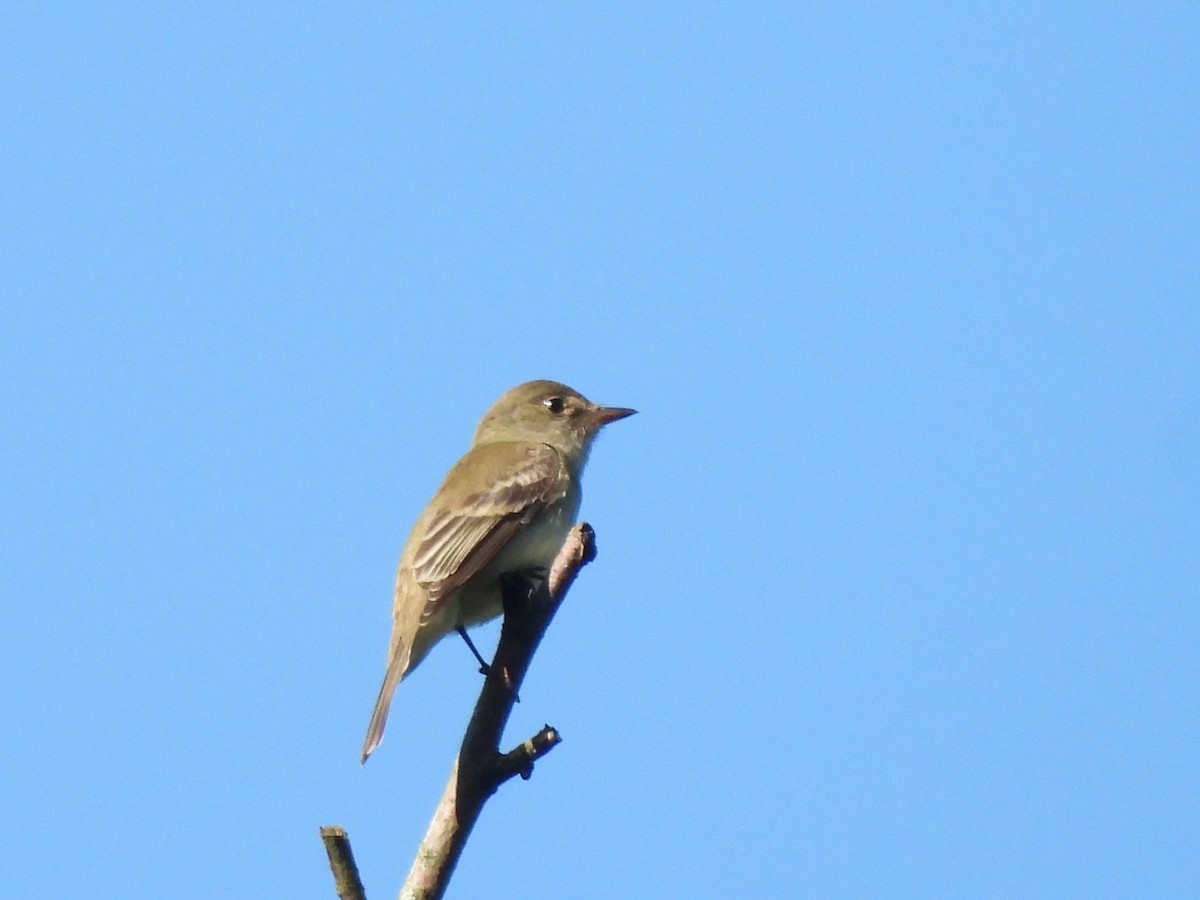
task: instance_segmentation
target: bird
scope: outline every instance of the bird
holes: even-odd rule
[[[364,762],[381,743],[394,691],[443,637],[458,631],[467,641],[466,628],[494,619],[503,612],[501,582],[511,575],[527,579],[543,579],[575,520],[581,500],[580,478],[596,435],[606,425],[634,414],[634,409],[596,405],[575,390],[559,382],[537,379],[509,389],[490,407],[479,422],[470,450],[454,465],[414,525],[401,554],[395,582],[386,669],[364,741],[360,763]]]

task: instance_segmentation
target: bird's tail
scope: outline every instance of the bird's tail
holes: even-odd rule
[[[410,654],[409,648],[402,645],[393,647],[390,653],[384,679],[372,714],[362,750],[360,763],[364,765],[369,755],[381,744],[391,702],[396,688],[405,673]]]

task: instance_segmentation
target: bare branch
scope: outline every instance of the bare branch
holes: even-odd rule
[[[354,859],[347,834],[341,826],[321,826],[320,834],[325,846],[335,883],[335,888],[341,900],[365,900],[365,894]]]
[[[516,775],[529,779],[535,763],[561,741],[559,731],[548,725],[524,742],[506,753],[499,752],[499,742],[533,655],[579,571],[596,557],[594,530],[585,522],[571,529],[544,582],[534,589],[521,582],[504,585],[505,616],[499,644],[443,793],[400,894],[401,900],[436,900],[443,896],[451,875],[486,800],[504,783]],[[320,828],[340,900],[365,900],[365,894],[345,830],[335,825]]]
[[[497,762],[497,773],[502,783],[519,774],[524,781],[531,777],[535,761],[541,758],[562,740],[561,735],[551,725],[545,725],[539,732],[512,750],[502,755]]]
[[[401,900],[435,900],[442,897],[454,868],[486,800],[505,782],[517,774],[529,778],[535,762],[562,740],[558,732],[549,725],[508,753],[500,753],[499,742],[533,655],[566,594],[582,567],[595,558],[595,535],[589,524],[581,523],[572,529],[552,565],[548,578],[535,590],[521,590],[519,586],[505,586],[505,620],[497,650],[442,796],[400,894]]]

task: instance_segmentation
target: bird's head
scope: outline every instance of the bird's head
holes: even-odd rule
[[[580,465],[585,459],[592,440],[604,425],[634,414],[634,409],[599,406],[568,386],[554,381],[539,380],[527,382],[511,389],[499,398],[482,418],[475,434],[475,444],[514,441],[538,441],[554,447],[561,452],[575,465]]]

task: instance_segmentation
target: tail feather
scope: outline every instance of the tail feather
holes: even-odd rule
[[[378,747],[382,740],[390,706],[396,687],[404,676],[409,658],[409,648],[402,646],[395,646],[390,653],[384,679],[372,714],[362,750],[360,764],[364,764],[372,752]]]

